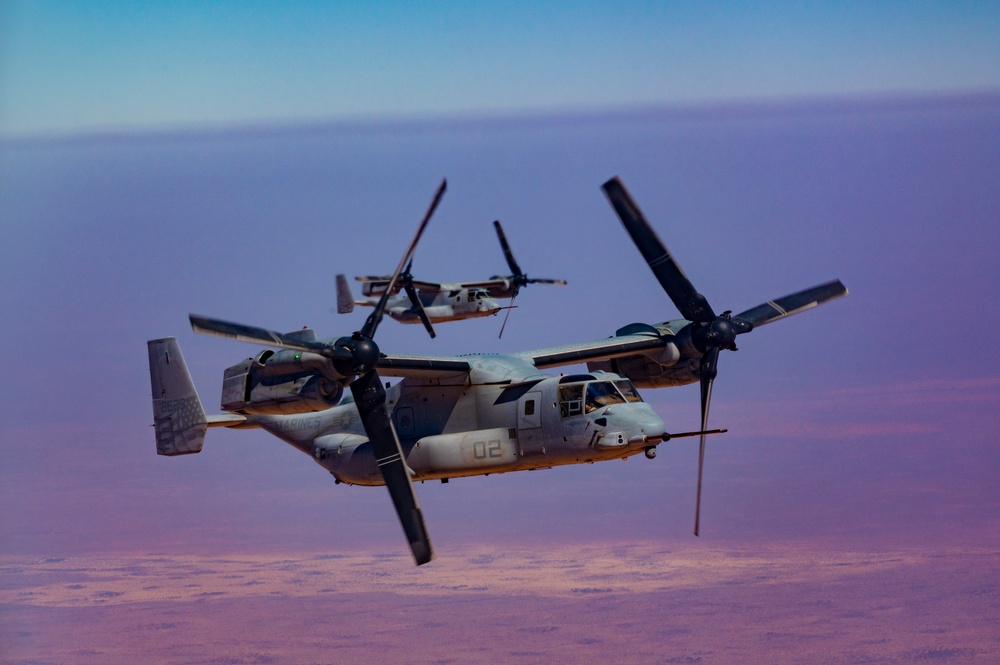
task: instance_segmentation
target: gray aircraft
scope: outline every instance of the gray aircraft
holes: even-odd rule
[[[396,287],[394,295],[391,291],[385,306],[385,314],[402,323],[414,324],[422,323],[432,338],[436,336],[432,324],[474,318],[497,315],[503,307],[483,289],[470,287],[461,283],[441,283],[417,282],[409,276],[409,266],[396,282],[403,282],[403,288]],[[378,300],[355,300],[344,275],[336,275],[338,313],[352,313],[356,306],[377,307]],[[363,286],[363,295],[380,297],[385,288],[380,291],[370,288],[374,279],[358,277],[359,281],[369,280]]]
[[[261,428],[309,455],[341,484],[386,485],[417,565],[429,562],[434,555],[412,482],[535,469],[624,458],[642,453],[652,460],[660,443],[682,436],[700,436],[695,534],[699,533],[701,484],[706,435],[726,431],[707,429],[711,394],[721,350],[735,350],[736,336],[848,293],[839,279],[759,305],[734,316],[728,310],[718,314],[688,280],[616,177],[602,187],[627,231],[683,318],[656,324],[632,324],[619,329],[612,338],[504,355],[488,354],[430,357],[383,354],[373,339],[396,281],[445,190],[443,182],[390,282],[361,330],[344,337],[319,340],[310,328],[288,334],[191,315],[193,330],[271,347],[224,371],[221,415],[206,416],[174,337],[148,342],[157,451],[161,456],[199,453],[208,427]],[[669,434],[663,421],[635,389],[685,385],[697,382],[701,384],[701,427],[695,431]],[[563,376],[544,373],[544,369],[587,362],[588,372]],[[403,378],[387,390],[381,376]]]
[[[522,271],[514,256],[499,220],[492,222],[512,275],[496,276],[481,281],[440,283],[416,280],[411,275],[412,260],[397,278],[390,294],[385,313],[395,320],[405,323],[423,323],[431,337],[435,336],[431,323],[436,323],[496,315],[502,309],[512,310],[520,289],[530,284],[566,285],[566,280],[530,278]],[[362,283],[362,294],[371,300],[355,301],[345,276],[337,274],[338,313],[352,313],[355,306],[376,306],[379,298],[390,284],[391,276],[359,276],[355,279]],[[510,298],[512,303],[506,307],[501,306],[497,300]],[[501,337],[507,321],[506,316],[500,334]]]

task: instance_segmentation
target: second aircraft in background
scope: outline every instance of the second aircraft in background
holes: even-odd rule
[[[499,221],[493,221],[495,229],[512,275],[496,276],[481,281],[439,283],[416,280],[411,276],[412,259],[396,281],[385,311],[392,318],[403,323],[423,323],[431,337],[436,336],[431,324],[494,315],[502,309],[511,309],[521,288],[529,284],[543,284],[566,285],[564,280],[528,278],[515,260]],[[391,276],[358,276],[356,280],[363,283],[362,294],[371,300],[355,301],[344,274],[337,274],[337,313],[351,313],[355,306],[375,306],[391,280]],[[511,298],[510,306],[501,306],[498,299]]]

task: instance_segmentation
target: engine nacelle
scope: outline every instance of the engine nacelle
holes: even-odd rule
[[[636,387],[641,389],[679,386],[697,382],[697,360],[692,364],[694,357],[700,358],[700,354],[691,343],[689,322],[682,320],[667,322],[656,327],[645,324],[632,324],[616,331],[616,336],[640,334],[648,334],[652,336],[670,336],[668,342],[663,348],[643,353],[601,361],[587,362],[588,371],[601,371],[614,372],[631,380]]]
[[[343,384],[325,375],[319,371],[329,367],[329,360],[317,354],[266,350],[253,357],[225,370],[221,405],[224,410],[246,414],[297,414],[324,410],[338,404],[343,394]]]

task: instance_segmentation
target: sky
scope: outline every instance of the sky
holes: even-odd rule
[[[993,2],[720,2],[716,3],[508,2],[465,3],[345,2],[60,2],[12,0],[0,5],[0,136],[30,136],[110,130],[297,123],[349,119],[473,116],[804,97],[960,92],[995,89],[1000,83],[1000,11]]]
[[[264,492],[273,470],[290,460],[286,490],[305,474],[327,493],[328,478],[264,434],[213,430],[205,454],[211,465],[149,459],[145,339],[178,335],[206,404],[213,405],[222,369],[254,349],[191,334],[185,318],[190,311],[285,330],[311,325],[330,337],[360,322],[333,316],[333,275],[389,271],[442,176],[451,186],[416,256],[415,275],[432,280],[476,279],[506,271],[489,222],[501,218],[518,259],[529,275],[568,279],[570,287],[530,287],[501,341],[491,320],[441,326],[438,340],[387,321],[379,341],[388,351],[432,354],[519,350],[604,337],[628,322],[668,320],[676,314],[622,232],[598,186],[619,174],[690,276],[716,309],[741,309],[837,277],[853,291],[849,298],[754,333],[739,354],[724,354],[712,420],[774,446],[804,436],[861,447],[867,436],[896,437],[908,457],[921,458],[903,442],[923,438],[937,460],[937,437],[959,427],[963,439],[982,441],[997,391],[997,362],[986,332],[996,328],[995,182],[1000,13],[988,4],[866,3],[844,7],[730,3],[709,11],[654,3],[617,9],[598,3],[527,10],[519,3],[471,7],[394,5],[173,3],[11,3],[3,4],[0,212],[4,221],[2,346],[14,383],[2,405],[7,483],[3,525],[24,537],[3,539],[12,550],[96,545],[74,528],[50,541],[22,534],[36,517],[9,507],[32,502],[34,482],[53,483],[48,464],[90,465],[122,482],[112,460],[126,460],[168,486],[173,471],[215,474],[231,464],[252,464],[261,475],[245,486]],[[675,431],[697,423],[696,387],[648,394]],[[230,455],[212,444],[250,439],[275,463]],[[689,486],[691,451],[678,444],[662,465]],[[50,461],[44,449],[17,442],[65,440],[84,440]],[[591,482],[590,468],[552,472],[553,485]],[[690,508],[686,493],[670,528],[684,534]],[[64,491],[95,490],[85,473]],[[851,478],[860,472],[834,450],[833,456]],[[551,519],[558,523],[573,511],[570,499]],[[607,469],[612,486],[632,476]],[[506,481],[539,491],[532,479]]]
[[[695,285],[717,310],[738,310],[839,277],[852,295],[745,335],[737,352],[722,355],[711,420],[731,432],[711,440],[706,485],[704,540],[850,537],[849,542],[922,541],[930,529],[955,538],[996,538],[995,437],[1000,374],[989,332],[1000,326],[995,305],[1000,107],[996,96],[938,102],[833,104],[725,109],[697,114],[667,110],[632,115],[381,126],[88,138],[13,144],[1,153],[0,206],[4,209],[2,350],[10,382],[2,404],[5,548],[15,551],[101,548],[113,539],[130,546],[200,547],[202,528],[234,546],[267,547],[257,528],[294,532],[323,548],[346,544],[330,527],[357,526],[349,543],[396,542],[398,525],[380,490],[334,486],[313,461],[261,432],[211,430],[203,454],[174,460],[153,456],[145,340],[177,335],[205,404],[214,411],[223,369],[254,353],[254,346],[193,334],[186,317],[193,312],[285,331],[311,325],[324,337],[359,328],[365,314],[334,315],[334,273],[371,274],[394,268],[442,175],[450,186],[414,257],[417,278],[470,280],[505,272],[491,222],[500,218],[518,261],[528,274],[568,280],[568,287],[529,286],[499,340],[500,318],[442,324],[434,341],[419,328],[385,320],[377,338],[384,352],[436,354],[515,351],[606,337],[628,322],[675,319],[677,313],[638,255],[598,187],[619,174]],[[646,537],[651,531],[689,538],[696,448],[678,440],[656,458],[418,487],[432,533],[440,540],[539,538]],[[697,427],[697,386],[645,392],[673,432]],[[507,511],[486,529],[477,528],[467,495],[482,501],[522,501],[529,518]],[[110,501],[135,521],[104,521],[93,530],[94,508]],[[173,511],[163,500],[181,490],[191,493],[192,510]],[[143,519],[142,511],[182,527],[183,537]],[[597,484],[602,499],[585,512],[577,509]],[[299,506],[330,501],[318,520]]]
[[[433,341],[419,327],[383,322],[377,340],[386,353],[512,352],[604,337],[632,321],[660,322],[677,316],[601,194],[600,184],[618,174],[697,288],[717,310],[738,310],[839,277],[852,295],[743,336],[737,353],[722,354],[711,423],[731,431],[709,441],[700,540],[692,537],[697,442],[662,445],[659,457],[416,486],[438,552],[478,547],[661,543],[718,553],[728,547],[779,549],[786,544],[861,551],[943,547],[999,549],[1000,354],[996,347],[1000,188],[1000,10],[988,3],[729,4],[708,10],[649,3],[616,10],[605,4],[480,7],[394,5],[172,3],[159,5],[12,2],[0,7],[0,348],[8,378],[0,405],[0,556],[45,557],[108,552],[200,554],[233,552],[405,550],[384,489],[338,487],[311,459],[261,432],[210,430],[203,453],[172,460],[155,456],[145,341],[176,335],[207,409],[215,411],[223,369],[256,352],[253,346],[193,334],[186,318],[192,312],[286,331],[311,324],[324,337],[358,328],[365,314],[336,315],[334,276],[386,272],[394,267],[443,176],[450,186],[415,255],[414,276],[431,280],[477,279],[506,271],[490,222],[500,218],[515,254],[529,276],[567,279],[568,287],[529,286],[499,341],[499,318],[440,325]],[[675,432],[698,426],[697,386],[643,393]]]

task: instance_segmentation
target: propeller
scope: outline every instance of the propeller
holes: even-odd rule
[[[515,297],[520,288],[529,284],[540,284],[563,285],[568,283],[564,280],[560,280],[537,278],[529,278],[521,269],[514,257],[500,222],[496,219],[493,223],[506,260],[512,274],[507,277],[513,289],[513,297]]]
[[[504,316],[504,319],[500,331],[498,335],[498,339],[502,339],[502,336],[506,326],[510,313],[510,311],[517,307],[514,303],[516,298],[516,291],[511,300],[511,305],[502,308],[507,310]]]
[[[446,190],[446,181],[442,181],[414,237],[376,305],[361,330],[330,343],[302,341],[273,331],[191,315],[190,320],[195,331],[283,348],[317,353],[331,359],[335,370],[348,380],[364,428],[417,565],[429,562],[434,556],[421,510],[415,495],[403,452],[385,404],[386,393],[376,368],[381,355],[374,336],[382,320],[386,305],[424,230]]]
[[[405,291],[411,303],[412,308],[418,315],[431,338],[435,338],[436,334],[415,288],[411,272],[413,262],[411,258],[405,270],[399,276],[398,281],[400,285]]]
[[[522,271],[513,254],[499,220],[495,220],[493,224],[506,260],[512,274],[506,278],[510,283],[512,291],[511,304],[506,313],[500,333],[501,338],[511,311],[514,307],[514,303],[521,288],[529,284],[567,285],[567,281],[541,278],[529,278]]]
[[[692,322],[685,328],[695,348],[702,354],[699,365],[701,412],[701,432],[707,431],[713,384],[718,372],[718,362],[721,349],[737,351],[735,342],[738,335],[747,333],[760,326],[847,294],[847,290],[840,281],[836,280],[759,305],[734,316],[729,310],[717,315],[705,297],[698,292],[659,238],[619,179],[615,177],[605,183],[602,188],[625,228],[662,287],[684,318]],[[696,506],[694,535],[700,535],[700,507],[706,436],[703,432],[700,436]]]

